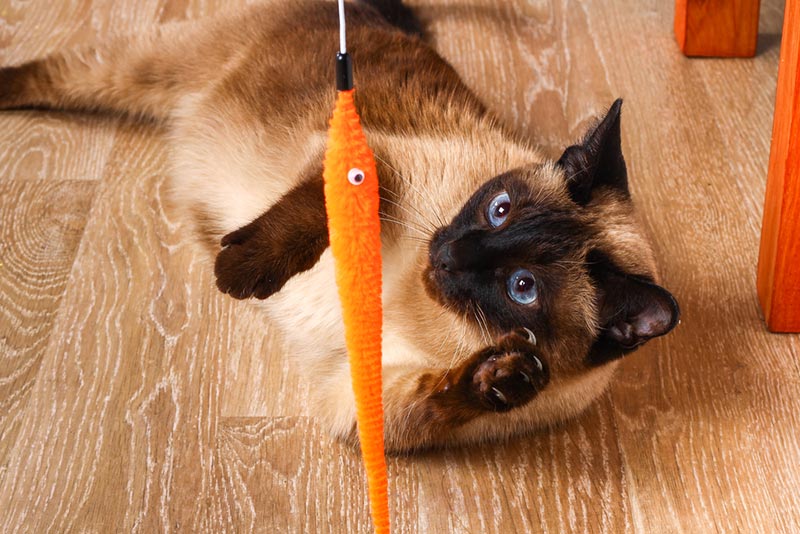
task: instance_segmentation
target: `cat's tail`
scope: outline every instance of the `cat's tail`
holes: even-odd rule
[[[113,112],[157,119],[166,119],[181,97],[202,88],[219,76],[233,53],[234,39],[229,39],[227,44],[212,46],[208,34],[195,24],[184,23],[162,27],[152,34],[114,39],[107,43],[82,50],[62,52],[16,66],[0,68],[0,109],[15,109],[26,108]]]

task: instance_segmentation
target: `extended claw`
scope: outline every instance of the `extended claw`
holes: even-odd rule
[[[522,327],[522,329],[526,332],[528,340],[531,344],[535,345],[537,344],[537,340],[535,335],[531,330],[526,327]],[[541,370],[541,362],[539,362],[540,368]]]
[[[504,404],[508,404],[508,401],[506,397],[498,388],[492,386],[492,390],[498,399],[498,400]]]

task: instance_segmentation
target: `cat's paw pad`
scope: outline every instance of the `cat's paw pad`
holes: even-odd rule
[[[507,411],[527,403],[542,389],[546,386],[549,380],[549,371],[544,360],[535,354],[535,347],[528,339],[515,333],[502,338],[498,344],[485,351],[483,360],[476,367],[472,375],[471,387],[478,401],[484,408],[494,411]]]
[[[224,237],[222,241],[223,249],[218,253],[215,263],[216,284],[220,291],[238,299],[252,298],[265,299],[278,291],[286,282],[288,277],[280,275],[279,264],[263,246],[240,229]]]

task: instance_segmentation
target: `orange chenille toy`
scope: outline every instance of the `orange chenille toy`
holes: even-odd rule
[[[366,141],[355,106],[351,63],[345,47],[343,2],[339,1],[341,44],[336,64],[337,101],[330,125],[324,163],[324,189],[331,249],[335,260],[336,279],[342,306],[347,350],[349,354],[351,377],[356,403],[359,438],[368,481],[371,513],[377,534],[389,534],[388,485],[384,447],[381,363],[382,309],[381,292],[382,280],[378,177],[374,157]]]

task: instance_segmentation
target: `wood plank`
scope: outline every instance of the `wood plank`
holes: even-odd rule
[[[0,116],[0,176],[5,181],[36,180],[99,180],[114,142],[117,122],[106,118],[54,112],[43,113],[25,112],[3,112]]]
[[[175,523],[190,523],[196,510],[207,471],[181,465],[206,465],[213,441],[221,380],[221,357],[229,341],[224,332],[227,301],[210,291],[197,293],[198,288],[214,287],[209,270],[196,271],[200,262],[176,221],[166,218],[164,206],[166,152],[150,127],[121,130],[70,276],[61,311],[42,362],[18,442],[7,461],[8,475],[0,497],[0,508],[7,511],[1,519],[4,532],[23,524],[35,531],[105,530],[114,524],[126,531],[150,532]],[[217,318],[210,323],[192,320],[196,317]]]
[[[476,532],[496,534],[519,532],[623,532],[631,520],[626,511],[625,488],[619,474],[620,459],[613,428],[606,426],[610,418],[594,409],[588,418],[552,432],[504,444],[428,453],[418,458],[389,458],[390,502],[394,533],[447,532],[461,534]],[[245,526],[246,531],[300,533],[368,532],[370,522],[365,489],[366,481],[358,452],[330,439],[308,417],[280,417],[276,418],[224,418],[219,429],[214,486],[222,489],[195,531],[218,532]],[[611,409],[606,400],[602,410]]]
[[[310,415],[308,408],[310,401],[308,383],[302,379],[301,370],[296,368],[287,356],[291,350],[274,327],[267,321],[257,307],[248,302],[235,302],[230,304],[233,316],[229,326],[231,342],[227,348],[225,362],[225,384],[220,401],[220,417],[276,417]]]
[[[0,180],[0,460],[7,457],[25,420],[25,410],[50,334],[93,198],[96,184],[92,182],[47,180],[17,182]],[[0,485],[3,481],[4,470],[0,470]]]
[[[366,480],[357,451],[334,441],[306,417],[228,418],[221,424],[218,436],[213,484],[219,490],[201,522],[194,525],[193,531],[214,532],[233,531],[298,533],[313,532],[322,534],[342,532],[369,532],[370,521],[365,489]],[[399,524],[397,532],[404,532]]]
[[[758,292],[767,326],[773,332],[800,332],[800,0],[787,0],[785,11],[773,129],[758,269]]]
[[[688,56],[752,57],[756,54],[760,0],[676,0],[674,24],[675,37],[682,52]]]
[[[429,455],[414,464],[421,473],[417,483],[419,519],[412,532],[494,533],[567,532],[603,533],[629,531],[633,519],[626,488],[627,484],[622,468],[623,463],[609,399],[604,398],[580,419],[538,435],[514,440],[509,443],[453,450]],[[391,474],[405,466],[392,466]],[[393,491],[404,491],[403,487],[397,488],[393,483]]]
[[[43,356],[22,427],[10,453],[2,458],[3,478],[0,488],[0,506],[5,512],[0,519],[0,530],[11,532],[21,527],[39,532],[104,531],[115,528],[133,532],[151,532],[193,523],[203,502],[209,471],[195,466],[208,465],[215,436],[221,378],[221,357],[230,341],[226,332],[229,300],[217,296],[209,270],[197,271],[201,263],[177,221],[168,219],[164,198],[167,161],[160,130],[122,123],[105,166],[96,205],[86,229],[51,338]],[[107,12],[132,12],[140,2],[106,3]],[[211,325],[191,320],[195,317],[217,318]],[[147,26],[147,17],[138,11],[136,24]],[[150,25],[160,13],[155,9],[149,19]],[[89,142],[81,142],[82,150],[92,150]],[[199,297],[194,289],[210,288]]]

